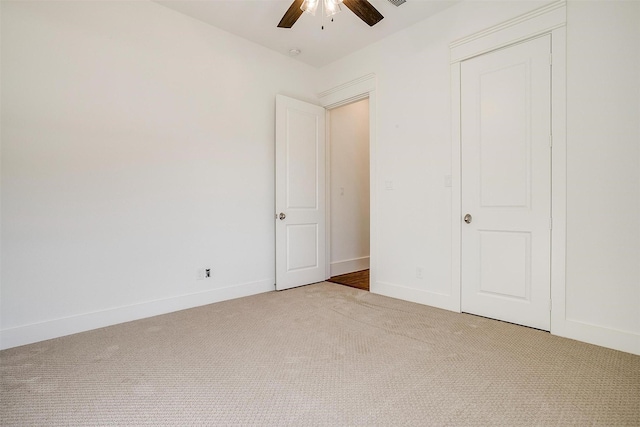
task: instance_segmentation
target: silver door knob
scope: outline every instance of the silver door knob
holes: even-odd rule
[[[286,218],[286,214],[282,212],[279,215],[279,219],[282,220],[284,220]]]
[[[465,223],[470,224],[472,221],[472,216],[470,214],[466,214],[463,219]]]

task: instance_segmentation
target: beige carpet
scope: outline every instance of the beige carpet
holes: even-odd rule
[[[327,282],[286,291],[263,294],[65,337],[1,352],[1,422],[2,426],[109,425],[285,425],[492,426],[606,426],[640,426],[640,357],[557,337],[544,332],[464,314],[457,314],[376,295]]]

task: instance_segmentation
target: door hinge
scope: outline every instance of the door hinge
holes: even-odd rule
[[[552,53],[550,53],[549,58],[549,65],[552,65],[553,61],[553,57]]]

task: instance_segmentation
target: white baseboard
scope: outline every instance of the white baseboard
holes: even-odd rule
[[[0,349],[6,349],[108,326],[177,311],[256,294],[267,292],[274,290],[274,278],[260,281],[242,284],[164,299],[157,300],[90,313],[7,329],[0,331]]]
[[[628,331],[622,331],[614,329],[570,319],[566,319],[561,322],[552,322],[551,333],[563,337],[592,344],[638,355],[640,355],[640,334]]]
[[[410,288],[395,284],[377,281],[370,284],[370,292],[390,297],[443,309],[456,312],[460,312],[459,306],[459,302],[451,295],[442,294],[413,288]]]
[[[640,355],[640,334],[627,331],[622,331],[573,320],[566,319],[560,322],[552,322],[551,333],[558,336],[633,354]],[[459,303],[450,296],[378,281],[370,283],[370,292],[378,294],[456,312],[460,312]]]
[[[341,261],[331,263],[331,276],[335,276],[349,273],[369,269],[370,267],[370,257],[366,256],[368,257],[364,257]]]

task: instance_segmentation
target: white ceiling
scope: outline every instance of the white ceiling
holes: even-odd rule
[[[315,67],[321,67],[379,40],[397,31],[410,26],[435,14],[462,0],[410,0],[398,7],[385,0],[369,0],[385,18],[373,27],[368,26],[344,6],[332,23],[324,17],[324,30],[322,30],[323,20],[319,9],[315,16],[304,13],[290,30],[276,27],[293,0],[155,0],[160,4],[288,56],[290,49],[297,48],[303,52],[295,58]]]

